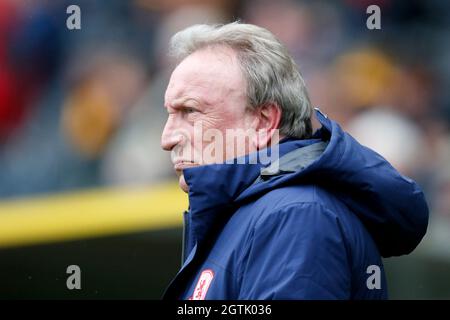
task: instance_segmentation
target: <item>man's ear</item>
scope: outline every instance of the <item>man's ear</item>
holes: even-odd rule
[[[254,120],[253,127],[256,131],[256,135],[254,135],[252,139],[252,143],[256,148],[258,150],[266,148],[270,143],[272,139],[280,140],[279,131],[276,135],[278,129],[281,122],[281,108],[275,103],[269,103],[259,107],[254,110]],[[278,141],[273,141],[274,143],[278,143]]]

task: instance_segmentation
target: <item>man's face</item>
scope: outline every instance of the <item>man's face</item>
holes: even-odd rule
[[[245,92],[246,84],[238,63],[237,57],[231,49],[223,47],[217,47],[197,51],[190,55],[181,62],[172,73],[165,95],[165,107],[168,112],[168,119],[162,134],[161,143],[163,149],[172,152],[172,161],[179,180],[180,187],[187,193],[188,189],[182,172],[184,168],[205,164],[220,163],[232,157],[237,157],[249,152],[255,151],[248,146],[242,150],[229,154],[224,140],[223,147],[216,148],[208,157],[202,156],[213,140],[206,132],[214,130],[226,137],[226,129],[245,129],[249,127],[251,116],[245,107],[247,101]]]

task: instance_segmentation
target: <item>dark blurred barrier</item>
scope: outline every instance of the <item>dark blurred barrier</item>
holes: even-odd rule
[[[176,273],[180,265],[181,247],[181,228],[127,234],[117,236],[14,248],[0,250],[0,299],[159,299],[162,295],[165,288]],[[81,290],[69,290],[66,285],[66,280],[70,275],[66,274],[67,266],[76,264],[81,268]]]
[[[396,258],[385,259],[384,263],[387,275],[389,294],[389,299],[450,299],[450,261],[441,257],[431,258],[422,251],[410,255]]]

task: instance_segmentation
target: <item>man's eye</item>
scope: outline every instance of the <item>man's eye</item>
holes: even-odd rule
[[[188,107],[184,108],[183,107],[183,112],[187,114],[189,114],[197,111],[196,109]]]

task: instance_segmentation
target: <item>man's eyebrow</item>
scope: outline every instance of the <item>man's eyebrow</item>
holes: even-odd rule
[[[181,107],[182,106],[186,103],[190,101],[192,101],[196,103],[198,106],[199,102],[198,99],[197,99],[190,97],[184,97],[176,99],[175,99],[171,102],[166,104],[169,106],[173,108]]]

